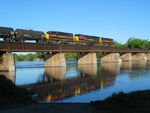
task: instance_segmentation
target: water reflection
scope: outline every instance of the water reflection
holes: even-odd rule
[[[53,81],[45,83],[36,84],[25,86],[22,87],[30,88],[34,91],[38,93],[40,95],[35,99],[43,101],[51,101],[68,97],[75,95],[83,94],[92,90],[98,89],[102,89],[105,87],[107,87],[114,84],[116,77],[115,70],[116,69],[117,69],[118,72],[118,68],[117,68],[113,68],[113,74],[112,72],[112,68],[114,66],[119,66],[116,64],[114,65],[109,65],[112,66],[111,68],[106,68],[109,66],[103,65],[102,64],[104,70],[105,70],[100,73],[97,73],[97,65],[79,65],[78,67],[81,74],[80,73],[80,77],[68,79],[65,77],[66,69],[65,67],[46,68],[45,71],[46,75],[42,75],[47,77],[47,79],[52,78],[54,78],[62,81]],[[84,76],[81,75],[84,73]],[[106,71],[106,70],[107,70],[107,74]],[[61,76],[62,73],[62,78]],[[119,65],[120,67],[120,64]]]
[[[150,62],[149,60],[146,64],[146,67],[150,67]]]
[[[139,70],[137,69],[142,69],[146,67],[147,61],[136,61],[138,62],[133,61],[132,64],[132,70],[137,70],[135,69]]]
[[[87,75],[94,76],[98,75],[97,74],[97,64],[92,64],[94,65],[78,65],[79,71]]]
[[[2,75],[6,77],[6,78],[10,80],[14,83],[15,83],[16,78],[15,74],[17,73],[14,71],[10,71],[8,72],[0,72],[0,75]]]
[[[132,61],[124,61],[123,63],[122,61],[121,70],[132,70]]]
[[[101,68],[104,68],[102,69],[109,73],[116,74],[120,72],[120,68],[122,63],[120,62],[116,63],[101,63]]]
[[[57,80],[65,80],[66,78],[66,67],[65,66],[62,66],[58,67],[53,67],[45,68],[45,73],[48,78],[52,78],[51,77]]]
[[[119,91],[122,87],[123,90],[130,90],[128,89],[134,90],[134,89],[142,87],[143,83],[150,83],[148,82],[144,82],[150,80],[150,77],[147,75],[150,75],[150,70],[149,72],[150,66],[150,62],[146,62],[142,61],[143,62],[132,62],[112,63],[102,63],[95,65],[82,65],[74,66],[60,67],[40,68],[35,68],[35,72],[32,74],[39,74],[35,77],[34,77],[37,83],[21,86],[22,87],[29,88],[38,94],[38,96],[34,99],[42,101],[51,101],[61,99],[65,100],[68,96],[72,98],[78,96],[83,96],[84,98],[84,95],[79,95],[82,94],[87,94],[87,92],[91,93],[98,90],[100,92],[106,91],[108,88],[108,91],[103,94],[99,94],[101,98],[102,97],[109,94],[114,93],[115,90]],[[34,71],[34,69],[31,69],[29,74],[19,75],[21,79],[24,76],[26,76],[28,81],[33,78],[30,77],[30,73]],[[93,97],[87,96],[89,97],[85,99],[91,98]],[[82,99],[78,101],[82,102]],[[119,75],[124,75],[122,76],[117,76]],[[142,79],[145,77],[147,79]],[[140,80],[140,82],[136,81]],[[39,73],[40,70],[40,75]]]

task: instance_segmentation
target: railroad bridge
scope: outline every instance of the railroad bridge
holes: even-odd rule
[[[107,47],[94,46],[84,45],[66,45],[46,44],[28,43],[24,43],[8,42],[0,41],[0,71],[11,71],[15,70],[15,63],[13,54],[10,52],[50,52],[52,53],[48,55],[50,56],[45,57],[45,62],[44,66],[46,67],[53,66],[66,66],[66,62],[64,52],[80,52],[82,53],[79,59],[78,58],[78,63],[79,65],[84,64],[93,64],[97,63],[97,60],[96,53],[101,52],[109,53],[107,54],[102,59],[101,57],[101,62],[114,62],[131,61],[135,61],[150,60],[150,49],[139,49],[135,48],[133,49],[125,48]]]

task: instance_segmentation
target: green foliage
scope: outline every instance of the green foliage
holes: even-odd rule
[[[136,38],[129,38],[126,44],[122,44],[117,42],[116,41],[114,46],[116,47],[123,48],[135,48],[146,49],[150,49],[150,41],[146,40],[144,40]]]
[[[74,61],[78,59],[79,55],[79,53],[74,53],[76,52],[72,53],[65,53],[65,57],[67,61]]]
[[[36,53],[38,54],[33,54],[21,55],[15,54],[15,60],[18,61],[24,61],[24,60],[28,61],[32,61],[36,59],[42,59],[40,60],[44,59],[44,55],[48,54],[46,53]]]
[[[118,47],[122,48],[123,46],[121,43],[115,42],[115,45],[113,46]]]
[[[144,40],[136,38],[130,38],[127,43],[126,42],[127,47],[132,48],[137,48],[146,49],[150,49],[150,41],[146,40]]]

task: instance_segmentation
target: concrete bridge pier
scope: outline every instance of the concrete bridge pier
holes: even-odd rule
[[[102,58],[101,57],[101,62],[122,62],[121,57],[120,59],[120,54],[118,53],[111,53],[107,55]]]
[[[132,59],[132,53],[126,53],[122,55],[121,56],[122,61],[131,61]]]
[[[0,71],[15,71],[15,64],[14,55],[12,53],[0,52]]]
[[[45,67],[58,66],[66,66],[65,53],[52,53],[46,56],[45,57],[45,61],[44,65]]]
[[[147,58],[145,53],[136,53],[136,54],[132,56],[132,61],[141,61],[145,60],[146,62]]]
[[[78,59],[78,65],[92,64],[97,64],[97,58],[96,53],[88,53],[82,56],[82,57]]]
[[[147,62],[148,61],[150,61],[150,53],[146,53]]]

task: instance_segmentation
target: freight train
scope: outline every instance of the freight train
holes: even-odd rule
[[[19,29],[15,29],[7,27],[0,27],[0,38],[1,38],[5,41],[12,42],[16,42],[23,43],[27,40],[37,41],[36,42],[36,43],[47,44],[61,44],[78,45],[94,45],[105,46],[109,46],[114,45],[114,43],[113,39],[100,37],[96,36],[93,36],[81,34],[77,34],[73,35],[72,33],[68,33],[55,31],[49,31],[45,34],[44,32],[40,31],[29,30]]]

